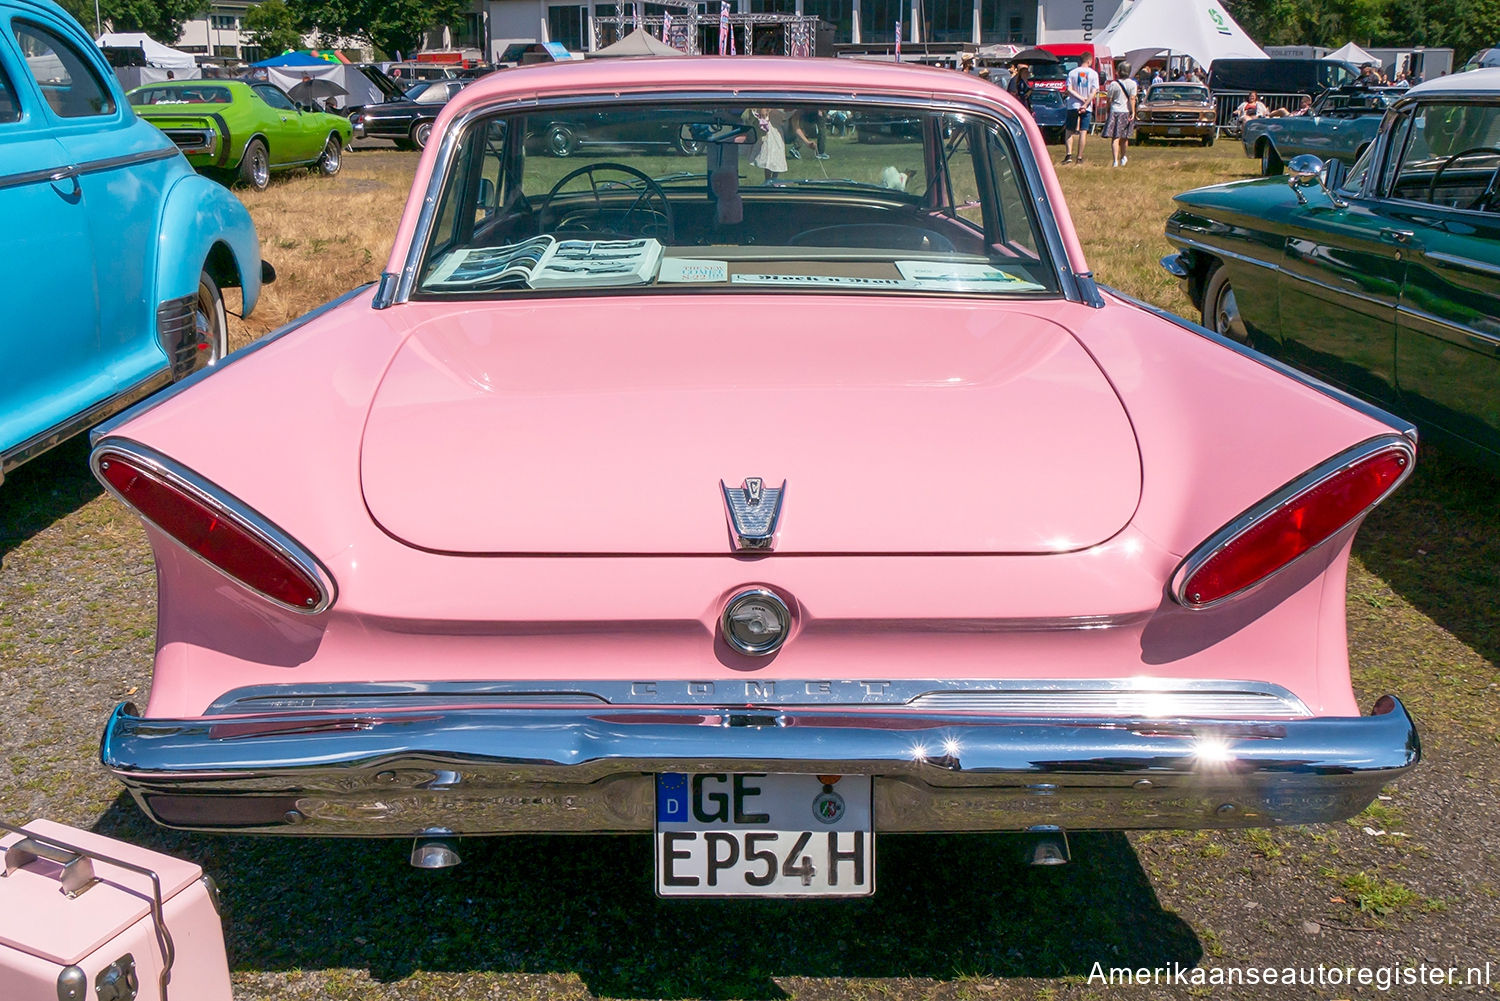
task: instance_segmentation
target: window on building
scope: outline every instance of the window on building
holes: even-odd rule
[[[227,58],[239,58],[239,52],[236,46],[232,45],[215,45],[212,52],[215,56]]]
[[[795,13],[795,0],[750,0],[749,9],[750,13]]]
[[[1036,6],[1034,2],[1028,4],[1022,0],[981,0],[981,43],[994,43],[1030,44],[1034,33]]]
[[[212,28],[216,30],[237,30],[239,26],[239,17],[232,15],[226,15],[216,14],[210,16],[210,23]]]
[[[476,13],[466,13],[455,23],[452,29],[452,36],[453,44],[458,47],[473,48],[482,46],[483,30],[483,15]]]
[[[804,14],[817,17],[835,26],[834,39],[836,43],[852,43],[852,0],[804,0]]]
[[[897,21],[903,22],[902,35],[910,38],[910,31],[905,25],[908,15],[903,0],[861,0],[861,29],[862,43],[892,43],[895,39],[895,28]]]
[[[554,5],[548,7],[548,35],[550,41],[562,43],[569,51],[584,51],[586,47],[585,42],[588,32],[588,23],[589,9],[586,5]]]
[[[922,9],[927,18],[927,40],[935,42],[971,42],[973,31],[973,8],[971,3],[960,0],[948,0],[948,2],[937,2],[923,5]]]

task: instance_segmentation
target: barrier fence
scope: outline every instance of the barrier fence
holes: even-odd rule
[[[1213,95],[1216,107],[1216,124],[1221,129],[1238,126],[1235,116],[1236,109],[1248,98],[1249,91],[1216,91]],[[1299,108],[1304,95],[1300,93],[1257,94],[1261,101],[1272,113],[1279,109],[1294,113]]]

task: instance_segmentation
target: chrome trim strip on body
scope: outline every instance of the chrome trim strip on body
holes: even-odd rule
[[[78,164],[76,168],[79,174],[97,173],[139,164],[174,158],[180,154],[179,148],[174,143],[165,147],[112,157],[97,159]]]
[[[225,367],[251,355],[323,314],[362,294],[373,283],[365,283],[289,322],[219,360],[213,366],[200,369],[174,384],[170,388],[144,401],[95,428],[91,435],[91,444],[97,446],[102,439],[127,423],[146,413],[216,372],[222,371]]]
[[[1168,231],[1166,235],[1169,242],[1177,242],[1187,247],[1256,266],[1265,269],[1276,271],[1282,270],[1279,265],[1233,251],[1225,249],[1182,235],[1181,227],[1175,232]]]
[[[27,439],[8,451],[0,452],[0,482],[3,482],[3,474],[120,411],[131,406],[171,382],[171,369],[167,366],[134,386],[106,399],[44,431]]]
[[[1356,300],[1386,310],[1394,312],[1396,305],[1395,300],[1383,300],[1377,297],[1345,287],[1336,286],[1309,276],[1283,267],[1280,271],[1284,277],[1331,293],[1342,299]]]
[[[941,706],[952,711],[989,711],[990,706],[1004,704],[1020,715],[1038,716],[1074,714],[1152,718],[1198,716],[1206,718],[1312,716],[1304,702],[1283,686],[1261,681],[1140,677],[1104,679],[828,679],[736,677],[726,679],[467,681],[355,682],[243,686],[224,693],[208,707],[205,716],[255,714],[289,711],[377,709],[393,710],[445,705],[550,705],[798,707],[904,707]]]
[[[1429,335],[1470,350],[1480,349],[1492,352],[1500,352],[1500,318],[1481,317],[1480,321],[1489,323],[1497,332],[1493,333],[1403,305],[1397,308],[1398,318],[1416,322],[1412,325],[1425,329]]]
[[[1500,264],[1439,252],[1422,250],[1419,254],[1422,258],[1488,277],[1500,278]]]
[[[1257,524],[1297,498],[1316,488],[1352,466],[1377,454],[1394,448],[1404,455],[1402,474],[1375,500],[1364,508],[1335,533],[1334,538],[1349,524],[1361,518],[1403,484],[1415,467],[1415,445],[1404,436],[1392,433],[1367,440],[1329,459],[1291,481],[1228,523],[1183,559],[1171,578],[1170,593],[1174,601],[1189,610],[1198,611],[1213,608],[1258,589],[1325,546],[1328,540],[1315,545],[1266,576],[1232,593],[1208,602],[1193,602],[1183,591],[1186,584],[1204,565]]]
[[[408,302],[416,286],[416,274],[429,243],[438,202],[461,139],[477,119],[540,107],[597,106],[600,102],[653,104],[650,92],[607,92],[549,96],[543,103],[530,96],[496,100],[470,109],[449,123],[442,138],[401,271],[394,276],[394,287],[387,296],[377,297],[376,308]],[[945,97],[941,100],[928,99],[923,109],[938,113],[970,114],[1003,128],[1018,153],[1017,159],[1032,194],[1040,230],[1064,299],[1095,305],[1073,268],[1023,125],[1007,109]],[[924,99],[919,95],[871,94],[852,95],[848,91],[816,88],[794,94],[776,90],[733,90],[734,103],[750,106],[767,102],[805,103],[827,98],[865,105],[910,107]],[[673,94],[673,103],[723,102],[727,95],[724,89]],[[659,94],[653,107],[661,107]]]
[[[75,178],[78,174],[77,168],[69,165],[21,172],[0,176],[0,189],[22,186],[39,183],[48,183]]]
[[[436,824],[460,834],[531,832],[597,833],[653,829],[656,773],[672,771],[872,775],[877,831],[1021,830],[1039,823],[1081,829],[1237,827],[1336,821],[1355,814],[1421,758],[1416,728],[1396,698],[1378,701],[1371,716],[1260,720],[1041,719],[868,709],[796,710],[619,708],[493,709],[342,714],[319,712],[230,719],[150,719],[126,703],[111,714],[101,744],[101,758],[157,822],[188,829],[365,836],[411,836]]]
[[[1243,344],[1159,307],[1107,286],[1108,293],[1147,311],[1158,317],[1252,360],[1284,376],[1315,390],[1359,412],[1392,428],[1414,444],[1419,440],[1416,425],[1365,400],[1327,383]]]
[[[307,615],[317,615],[332,605],[337,595],[336,585],[331,574],[318,559],[288,534],[247,504],[180,463],[149,447],[122,437],[107,436],[96,443],[90,457],[90,467],[102,485],[137,517],[161,530],[187,553],[222,574],[221,570],[195,551],[182,544],[124,498],[102,473],[101,465],[114,455],[144,468],[255,536],[264,544],[298,567],[319,585],[319,598],[313,606],[291,605],[246,587],[249,592],[284,609]]]

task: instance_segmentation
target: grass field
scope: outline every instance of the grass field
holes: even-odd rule
[[[107,711],[149,684],[155,597],[149,550],[135,521],[102,493],[83,467],[87,449],[78,441],[16,471],[0,492],[0,805],[0,818],[49,816],[199,859],[221,884],[237,997],[244,1001],[295,999],[686,998],[854,998],[1377,997],[1377,991],[1344,987],[1207,991],[1177,984],[1133,992],[1089,982],[1095,966],[1226,968],[1491,964],[1500,986],[1500,731],[1494,720],[1500,692],[1500,519],[1494,481],[1429,448],[1402,494],[1374,514],[1358,538],[1349,584],[1351,652],[1361,705],[1388,691],[1403,696],[1422,728],[1426,759],[1413,774],[1350,824],[1239,833],[1082,834],[1073,838],[1074,865],[1037,871],[1013,865],[1017,841],[1001,835],[882,837],[877,897],[853,903],[665,903],[654,898],[648,839],[523,837],[464,843],[465,865],[435,874],[407,867],[407,842],[348,842],[186,836],[153,828],[96,763],[98,731]],[[359,283],[375,279],[383,267],[417,156],[372,149],[351,153],[339,178],[285,177],[262,193],[242,193],[280,277],[249,322],[232,321],[236,347]],[[1161,231],[1175,191],[1250,173],[1237,145],[1137,149],[1127,169],[1111,170],[1101,142],[1087,165],[1061,174],[1091,264],[1101,281],[1181,313],[1191,308],[1155,261],[1169,250]],[[1445,988],[1390,993],[1390,997],[1452,996]]]

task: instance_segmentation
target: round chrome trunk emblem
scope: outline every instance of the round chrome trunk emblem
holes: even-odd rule
[[[721,621],[722,630],[727,643],[738,652],[753,656],[764,656],[773,653],[784,643],[791,625],[790,611],[784,601],[772,591],[761,587],[740,592],[731,598],[724,609]]]

